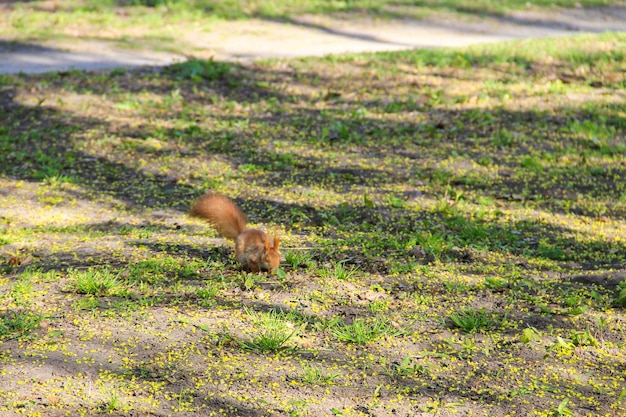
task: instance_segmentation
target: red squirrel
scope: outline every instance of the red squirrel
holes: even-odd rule
[[[238,262],[247,270],[251,272],[257,272],[266,271],[272,273],[278,268],[280,261],[280,254],[278,250],[280,242],[280,238],[276,236],[272,238],[261,229],[253,229],[247,228],[247,217],[239,207],[229,198],[220,194],[208,192],[197,200],[190,209],[191,216],[205,219],[220,235],[235,242],[235,255]]]

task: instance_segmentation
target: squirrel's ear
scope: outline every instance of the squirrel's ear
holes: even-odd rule
[[[280,237],[276,236],[274,238],[274,247],[273,245],[274,250],[278,250],[278,249],[280,242]]]

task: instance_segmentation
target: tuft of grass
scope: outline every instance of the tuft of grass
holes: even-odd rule
[[[522,332],[520,336],[520,341],[523,343],[527,344],[531,342],[532,341],[538,340],[542,337],[541,336],[540,332],[536,329],[532,327],[526,327]]]
[[[245,306],[245,311],[258,329],[258,332],[254,334],[249,334],[250,338],[246,340],[238,340],[239,345],[245,350],[264,352],[273,352],[283,350],[287,348],[287,344],[301,329],[301,327],[296,327],[290,322],[284,319],[283,315],[273,310],[266,313],[258,313]]]
[[[108,268],[89,268],[88,270],[82,271],[75,269],[68,270],[68,276],[70,280],[70,288],[75,292],[79,294],[85,294],[97,296],[109,296],[122,295],[126,292],[126,288],[119,278],[119,273],[115,273]]]
[[[612,299],[612,304],[617,307],[617,306],[622,307],[626,306],[626,280],[624,280],[617,285],[618,295]]]
[[[310,255],[307,251],[301,250],[288,250],[285,254],[285,260],[293,269],[297,269],[301,267],[306,268],[310,268],[314,263]]]
[[[111,390],[108,399],[102,403],[100,407],[103,413],[111,414],[118,411],[122,410],[124,406],[119,394],[116,390]]]
[[[178,63],[168,67],[167,72],[171,75],[180,80],[190,80],[194,82],[209,81],[214,81],[222,78],[231,71],[231,65],[228,63],[215,61],[212,59],[206,60],[192,59],[182,63]]]
[[[201,261],[195,260],[189,261],[170,256],[160,258],[148,259],[131,264],[128,269],[128,280],[133,283],[144,283],[152,285],[158,284],[178,278],[188,278],[197,277],[199,269],[206,265]]]
[[[572,353],[576,346],[570,340],[557,336],[555,340],[551,345],[547,347],[548,351],[555,352],[558,354],[563,354],[568,355]]]
[[[424,253],[430,256],[435,259],[439,259],[444,252],[448,249],[449,245],[449,241],[448,237],[441,233],[437,232],[430,231],[426,231],[416,235],[416,244],[422,249]]]
[[[196,294],[200,299],[205,300],[209,300],[213,298],[217,295],[219,291],[219,287],[216,283],[208,282],[204,287],[197,290]]]
[[[402,335],[405,330],[400,330],[391,325],[388,321],[377,318],[373,320],[367,320],[362,318],[358,318],[349,324],[339,321],[331,328],[331,332],[339,341],[363,345],[380,338],[388,336],[392,337]]]
[[[338,372],[327,372],[322,368],[318,366],[306,366],[306,364],[303,368],[303,373],[301,377],[302,382],[313,385],[327,385],[333,383],[341,374]]]
[[[472,333],[486,331],[492,329],[496,324],[491,315],[483,309],[476,309],[468,307],[450,314],[448,317],[456,327],[467,333]]]
[[[577,347],[584,346],[589,346],[594,347],[599,345],[598,341],[594,335],[593,335],[590,330],[588,326],[584,331],[576,330],[571,330],[570,335],[571,340],[573,345]]]
[[[73,308],[77,311],[83,310],[92,311],[99,307],[100,303],[99,299],[92,295],[88,295],[78,299],[73,302]]]
[[[510,286],[510,283],[506,280],[499,277],[492,277],[488,276],[484,278],[485,280],[485,286],[490,289],[495,290],[501,290],[506,288]]]
[[[345,260],[337,261],[332,263],[330,267],[320,269],[319,273],[322,278],[330,279],[347,280],[351,278],[356,274],[357,270],[356,266],[353,265],[349,267],[345,267]]]
[[[401,362],[396,362],[392,363],[390,367],[386,370],[386,374],[391,376],[395,376],[404,377],[410,375],[424,375],[430,373],[429,369],[423,365],[416,363],[415,358],[409,355],[408,355],[403,358]]]
[[[21,338],[29,335],[34,330],[38,328],[44,317],[40,314],[30,311],[23,311],[10,311],[0,316],[0,339],[9,338]]]
[[[569,398],[565,398],[556,406],[551,409],[550,410],[547,415],[550,417],[569,417],[573,416],[573,410],[568,406],[569,402]]]

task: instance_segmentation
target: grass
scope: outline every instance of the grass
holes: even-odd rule
[[[8,338],[25,337],[38,328],[43,318],[43,315],[30,311],[19,311],[11,311],[0,317],[0,340]]]
[[[334,262],[333,261],[332,265],[320,269],[319,273],[323,278],[330,279],[347,280],[355,276],[357,270],[355,266],[353,265],[349,267],[345,267],[346,260]]]
[[[239,341],[240,346],[244,349],[261,352],[274,352],[286,349],[286,345],[289,340],[296,336],[300,329],[284,319],[282,315],[273,310],[267,313],[258,313],[246,308],[246,312],[259,331],[250,334],[248,339]]]
[[[413,375],[425,375],[429,374],[429,370],[425,366],[420,364],[411,356],[407,355],[399,362],[395,362],[390,365],[388,369],[385,373],[393,377],[400,377],[400,378]]]
[[[495,326],[495,320],[483,309],[466,308],[450,314],[448,317],[453,324],[464,332],[469,333],[479,332],[489,330]]]
[[[373,320],[369,320],[358,318],[351,323],[338,322],[331,330],[332,334],[340,341],[345,342],[354,343],[358,345],[363,345],[385,336],[394,337],[402,334],[404,332],[395,328],[385,320],[377,318]]]
[[[327,372],[320,367],[316,366],[304,366],[302,376],[301,378],[304,383],[312,385],[323,385],[332,384],[341,374],[338,372]]]
[[[79,294],[98,295],[98,296],[107,295],[120,295],[126,290],[116,274],[107,268],[91,268],[85,271],[79,271],[74,269],[68,270],[68,274],[70,281],[72,290]]]
[[[314,263],[310,256],[306,251],[300,250],[290,250],[285,253],[285,262],[290,265],[294,269],[304,268],[308,268]]]
[[[215,80],[226,77],[231,67],[231,65],[227,63],[223,63],[212,60],[204,60],[193,59],[170,66],[167,71],[178,80],[190,80],[195,82],[199,82],[205,80]]]
[[[93,415],[104,413],[231,415],[291,414],[298,415],[413,415],[420,412],[452,412],[486,416],[527,415],[620,415],[626,413],[623,388],[624,348],[626,174],[623,34],[610,33],[452,49],[338,56],[238,65],[204,61],[162,69],[89,73],[77,72],[4,76],[0,81],[10,94],[0,97],[0,320],[0,355],[3,383],[0,389],[0,414]],[[207,225],[186,216],[190,202],[208,188],[234,197],[248,215],[251,223],[279,233],[285,248],[280,277],[242,273],[234,261],[232,244],[219,239]]]

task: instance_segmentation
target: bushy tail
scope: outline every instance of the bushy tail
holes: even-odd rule
[[[224,195],[212,193],[207,193],[198,199],[193,205],[190,211],[190,215],[196,217],[204,218],[224,237],[234,240],[246,229],[247,219],[245,215],[241,210],[234,202]]]

